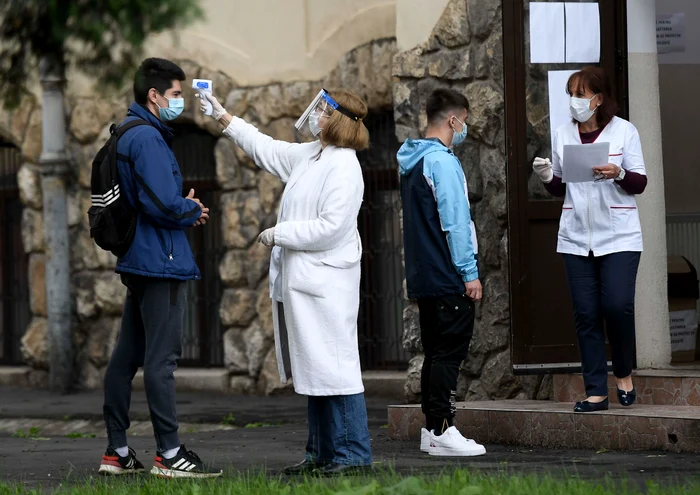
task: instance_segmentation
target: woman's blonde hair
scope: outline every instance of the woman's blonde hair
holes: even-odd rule
[[[328,90],[329,95],[341,106],[358,116],[359,120],[356,121],[337,110],[330,116],[322,132],[322,137],[325,143],[344,148],[349,148],[359,151],[366,150],[369,146],[369,133],[362,120],[367,116],[367,106],[360,97],[349,91],[342,89]]]

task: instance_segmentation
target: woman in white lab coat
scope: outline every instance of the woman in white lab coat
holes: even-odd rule
[[[574,412],[590,412],[608,409],[607,360],[603,320],[606,324],[619,403],[628,407],[637,399],[631,376],[635,355],[634,297],[637,272],[642,250],[642,234],[635,196],[644,192],[647,181],[639,134],[633,124],[616,116],[617,107],[607,75],[601,68],[588,67],[570,76],[567,87],[573,121],[557,128],[552,145],[552,160],[540,158],[534,159],[533,168],[552,195],[565,198],[560,222],[557,251],[563,255],[574,307],[574,314],[587,399],[576,403]],[[591,169],[591,182],[562,183],[562,174],[568,165],[563,160],[564,146],[595,143],[609,143],[609,161]]]
[[[372,461],[364,391],[361,375],[357,330],[360,289],[360,263],[362,248],[356,224],[364,190],[363,175],[355,152],[369,147],[369,135],[363,121],[368,109],[359,97],[345,90],[328,91],[309,106],[308,119],[309,129],[320,138],[312,143],[298,144],[274,140],[239,118],[230,116],[212,95],[205,96],[213,106],[212,116],[224,126],[224,135],[233,141],[262,169],[278,177],[286,184],[275,227],[262,232],[258,241],[273,247],[270,268],[270,290],[273,301],[273,316],[278,367],[283,383],[293,377],[295,392],[308,396],[309,435],[304,462],[284,470],[288,474],[316,473],[321,475],[352,474],[371,468]]]

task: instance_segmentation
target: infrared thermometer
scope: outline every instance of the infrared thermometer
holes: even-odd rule
[[[204,93],[208,93],[212,94],[213,90],[213,84],[211,80],[201,79],[194,79],[192,83],[192,88],[200,93],[200,97],[206,104],[206,110],[205,115],[210,116],[212,115],[212,104],[205,98]]]

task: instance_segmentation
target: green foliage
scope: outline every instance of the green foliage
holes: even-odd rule
[[[144,43],[150,35],[181,27],[201,17],[203,13],[199,6],[199,0],[0,0],[0,90],[6,106],[11,107],[17,105],[31,76],[36,75],[40,59],[45,58],[64,67],[74,68],[96,78],[99,84],[107,88],[120,86],[124,80],[138,65],[143,54]]]

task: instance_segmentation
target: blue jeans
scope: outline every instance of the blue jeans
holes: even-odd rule
[[[318,463],[334,463],[358,466],[368,466],[372,464],[372,459],[366,407],[363,393],[358,394],[341,396],[308,396],[308,412],[309,434],[306,450],[306,458]]]
[[[582,372],[587,396],[608,396],[607,363],[604,321],[607,327],[607,333],[612,355],[613,372],[616,377],[623,378],[631,375],[634,364],[636,343],[635,334],[635,313],[634,304],[636,279],[641,253],[637,252],[621,252],[599,257],[563,255],[573,303],[576,328],[582,365]]]

